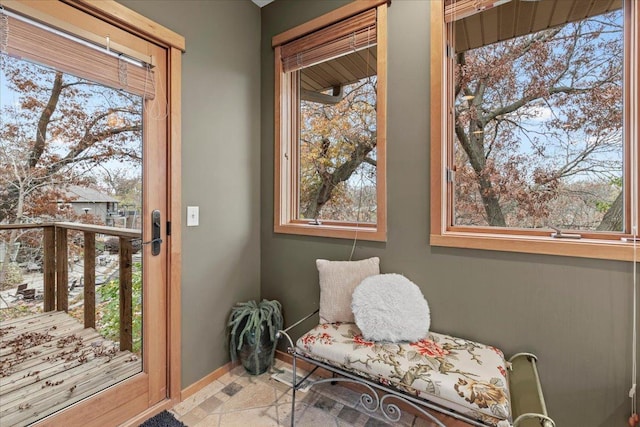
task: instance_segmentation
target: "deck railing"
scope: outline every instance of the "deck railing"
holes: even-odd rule
[[[133,322],[132,290],[133,250],[132,241],[141,238],[140,230],[66,222],[57,222],[53,223],[25,224],[0,224],[0,230],[17,230],[31,228],[43,228],[43,246],[44,250],[43,269],[43,310],[46,312],[55,310],[68,312],[69,304],[69,273],[68,250],[68,231],[82,231],[84,235],[84,328],[95,328],[96,324],[95,296],[96,264],[96,234],[102,234],[119,238],[119,309],[120,319],[119,344],[121,350],[133,350],[132,326]]]

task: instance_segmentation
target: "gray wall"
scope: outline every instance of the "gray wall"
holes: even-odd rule
[[[386,244],[358,242],[355,258],[380,256],[382,272],[401,272],[421,286],[431,306],[433,329],[497,345],[509,353],[528,350],[539,354],[541,374],[550,411],[560,426],[621,426],[629,407],[627,395],[629,384],[631,267],[625,263],[457,249],[432,248],[428,245],[429,203],[429,132],[428,1],[395,0],[389,11],[388,223],[390,235]],[[350,241],[273,234],[273,59],[270,40],[273,35],[346,3],[342,1],[278,1],[262,9],[262,39],[260,43],[260,10],[247,0],[202,1],[120,0],[123,4],[187,37],[187,52],[183,57],[183,215],[187,205],[200,205],[201,227],[183,229],[182,383],[185,388],[228,361],[224,339],[224,325],[230,307],[237,301],[261,297],[281,299],[288,323],[316,307],[319,296],[315,258],[347,259],[352,245]]]
[[[432,313],[432,329],[496,345],[509,354],[529,350],[539,355],[541,375],[549,410],[560,426],[623,426],[630,407],[627,395],[630,384],[631,265],[620,262],[430,247],[428,243],[429,227],[429,1],[397,0],[389,8],[388,119],[388,241],[384,244],[359,242],[353,259],[380,256],[382,271],[402,273],[419,285],[429,302]],[[270,42],[272,36],[341,5],[346,1],[299,1],[277,0],[262,10],[262,47],[261,258],[262,297],[281,299],[285,310],[285,321],[289,323],[317,307],[319,293],[315,258],[344,260],[349,257],[352,241],[273,234],[273,57]]]
[[[183,55],[182,82],[182,174],[183,226],[186,222],[186,205],[200,206],[200,227],[183,227],[182,254],[183,259],[182,288],[182,387],[189,386],[229,361],[225,333],[226,318],[232,305],[238,301],[259,298],[260,257],[259,253],[260,147],[259,121],[260,117],[260,9],[248,0],[182,1],[139,0],[119,0],[126,6],[186,37],[187,52]]]

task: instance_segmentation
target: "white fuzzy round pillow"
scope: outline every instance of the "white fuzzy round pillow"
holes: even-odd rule
[[[383,341],[392,342],[407,341],[412,342],[421,340],[428,335],[430,324],[430,312],[428,304],[418,286],[402,275],[396,274],[381,274],[365,278],[356,288],[353,293],[351,306],[355,318],[355,322],[362,332],[364,339],[371,341]]]

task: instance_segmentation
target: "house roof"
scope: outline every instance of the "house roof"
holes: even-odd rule
[[[508,0],[502,5],[485,10],[481,13],[475,13],[457,22],[455,26],[455,52],[461,52],[524,35],[609,12],[622,8],[623,0],[595,0],[591,1],[579,0]],[[447,8],[455,5],[452,0],[448,0],[444,3]]]
[[[71,202],[80,203],[86,202],[93,203],[101,203],[118,202],[118,200],[111,196],[103,193],[98,190],[91,188],[73,185],[69,185],[63,190],[66,198],[68,198]]]
[[[332,88],[353,83],[366,77],[372,76],[377,74],[377,50],[376,45],[372,47],[355,52],[327,61],[312,66],[301,70],[301,88],[307,90],[320,92]]]

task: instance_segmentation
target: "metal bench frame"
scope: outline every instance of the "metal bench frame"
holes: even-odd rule
[[[315,315],[320,310],[316,310],[287,328],[278,332],[277,337],[286,339],[288,347],[287,351],[292,357],[292,396],[291,427],[295,426],[295,414],[296,392],[303,384],[311,387],[318,384],[343,382],[361,385],[367,390],[360,395],[360,401],[365,409],[372,413],[379,410],[389,422],[396,422],[401,418],[402,412],[400,408],[394,401],[400,402],[411,407],[440,427],[447,427],[425,409],[430,409],[478,427],[486,427],[491,425],[426,400],[406,393],[400,390],[368,379],[325,362],[313,358],[301,353],[296,347],[289,331]],[[537,383],[538,398],[543,413],[529,412],[519,414],[510,425],[517,427],[527,420],[536,419],[541,427],[555,427],[555,422],[548,417],[536,366],[537,357],[529,353],[518,353],[509,359],[510,363],[517,358],[526,357],[532,365]],[[313,369],[297,382],[297,360],[303,361],[313,366]],[[324,378],[312,381],[306,381],[319,367],[333,374],[333,378]]]

